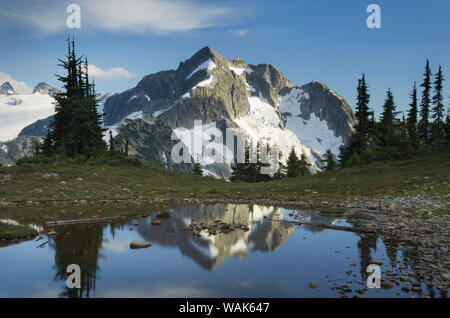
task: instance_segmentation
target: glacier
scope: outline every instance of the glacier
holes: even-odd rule
[[[19,99],[23,102],[15,106],[10,104],[11,96],[0,95],[0,141],[8,141],[16,138],[23,128],[35,122],[36,120],[46,118],[54,114],[54,98],[46,94],[35,93],[33,94],[14,95],[14,98]]]

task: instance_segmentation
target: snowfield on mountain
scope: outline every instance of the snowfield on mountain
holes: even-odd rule
[[[54,114],[54,99],[50,96],[46,94],[34,93],[35,94],[13,95],[0,95],[0,141],[7,141],[16,138],[24,127],[34,123],[36,120],[45,118]]]

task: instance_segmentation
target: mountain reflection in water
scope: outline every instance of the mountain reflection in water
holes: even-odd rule
[[[156,215],[136,219],[61,226],[56,228],[58,235],[49,241],[48,247],[36,250],[37,242],[26,242],[0,250],[0,263],[8,258],[10,264],[0,275],[8,287],[8,270],[14,271],[14,257],[7,254],[31,253],[34,260],[48,260],[49,256],[54,255],[53,266],[36,266],[24,269],[34,278],[29,282],[17,285],[17,296],[31,297],[42,296],[42,292],[32,293],[30,285],[46,285],[51,297],[118,297],[122,296],[145,297],[260,297],[336,296],[329,281],[352,280],[360,284],[368,278],[365,269],[372,259],[388,258],[396,262],[398,254],[395,242],[385,251],[378,249],[378,245],[384,243],[374,235],[360,235],[353,233],[323,229],[313,224],[347,222],[350,227],[352,222],[321,215],[313,211],[298,211],[269,206],[232,204],[185,206],[170,211],[170,217],[157,226],[151,225]],[[218,220],[231,225],[247,224],[250,230],[236,229],[228,233],[218,231],[216,235],[209,235],[206,230],[198,237],[182,229],[192,224],[212,224]],[[81,289],[68,289],[65,283],[68,276],[66,269],[69,264],[79,264],[81,269]],[[152,243],[150,248],[136,251],[129,248],[130,240],[140,240]],[[321,286],[313,291],[308,286],[308,282],[314,280]],[[10,296],[13,291],[0,288],[0,296]],[[286,220],[312,224],[298,226]],[[351,262],[352,266],[352,277],[348,270]]]

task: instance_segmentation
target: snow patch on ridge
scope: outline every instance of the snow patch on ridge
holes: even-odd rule
[[[137,95],[135,95],[133,96],[129,99],[127,103],[128,103],[134,99],[138,98],[137,97]]]
[[[246,72],[246,68],[240,68],[229,66],[229,69],[235,73],[239,76],[243,74],[244,72],[245,70]]]
[[[303,145],[313,149],[322,154],[324,154],[327,149],[331,149],[332,153],[337,156],[339,153],[339,147],[342,145],[343,141],[341,137],[336,137],[333,131],[329,129],[326,120],[321,121],[314,113],[310,113],[310,119],[306,120],[300,117],[301,113],[301,106],[302,100],[309,99],[310,97],[308,93],[299,88],[293,88],[290,93],[280,98],[279,109],[286,119],[285,127],[294,133]]]
[[[209,78],[199,83],[192,88],[193,89],[194,89],[198,87],[205,87],[210,85],[213,81],[213,77],[212,74]]]
[[[130,119],[142,118],[143,114],[143,113],[142,109],[141,111],[134,112],[130,114],[125,118]]]
[[[339,155],[339,147],[342,145],[343,141],[341,137],[336,137],[333,131],[329,129],[326,120],[321,120],[312,112],[309,120],[305,120],[300,117],[288,116],[286,118],[286,128],[294,132],[301,142],[303,144],[313,149],[322,154],[324,154],[327,149],[331,149],[332,153],[337,156]]]
[[[282,113],[288,113],[292,116],[299,116],[301,112],[300,108],[302,100],[306,100],[310,98],[309,94],[301,89],[299,88],[293,88],[290,93],[280,98],[279,109]]]
[[[191,73],[186,78],[186,80],[190,78],[197,72],[204,69],[207,69],[208,73],[216,67],[216,64],[210,59],[209,59],[203,63],[199,66]]]

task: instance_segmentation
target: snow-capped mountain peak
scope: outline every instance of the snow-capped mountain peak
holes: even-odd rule
[[[15,95],[16,93],[12,85],[8,82],[4,82],[0,87],[0,95]]]
[[[167,165],[172,167],[170,147],[172,143],[170,131],[177,133],[184,129],[194,134],[194,122],[202,121],[202,131],[220,130],[225,137],[228,129],[232,129],[239,135],[254,141],[263,141],[278,142],[274,145],[281,150],[284,162],[293,146],[299,156],[304,153],[312,166],[313,173],[322,167],[322,156],[329,148],[336,156],[340,147],[348,138],[355,122],[355,116],[345,99],[322,83],[316,81],[300,86],[294,86],[285,75],[272,64],[248,64],[240,58],[232,60],[226,59],[210,47],[204,47],[187,60],[180,63],[176,70],[163,71],[143,77],[137,86],[103,100],[99,107],[99,112],[104,114],[104,125],[116,133],[117,140],[124,140],[138,135],[130,144],[130,151],[140,158],[146,159],[164,158]],[[224,158],[223,163],[203,162],[206,174],[227,178],[230,174],[230,163],[233,159],[232,145],[228,145],[224,137],[217,153]],[[40,133],[44,135],[44,129],[37,129],[49,123],[50,118],[22,129],[21,135]],[[210,136],[203,139],[203,149],[210,140]],[[192,159],[197,155],[188,150]],[[149,120],[155,117],[159,120]]]
[[[54,96],[55,93],[59,92],[59,89],[53,87],[47,83],[43,82],[41,82],[37,84],[33,90],[33,94],[37,94],[35,93],[42,94],[47,94],[51,96]]]
[[[263,139],[267,140],[278,134],[283,157],[287,157],[292,146],[296,149],[298,155],[304,153],[313,165],[313,170],[322,167],[321,156],[329,148],[336,155],[340,145],[347,140],[355,120],[353,112],[344,99],[325,85],[318,82],[314,82],[298,87],[293,85],[277,68],[270,64],[251,65],[239,58],[232,60],[226,59],[210,47],[204,47],[187,60],[180,63],[177,70],[164,71],[145,76],[136,87],[111,97],[104,105],[105,125],[115,125],[123,119],[131,116],[147,114],[157,117],[174,130],[184,128],[192,131],[195,120],[201,120],[205,131],[212,126],[220,128],[225,136],[225,128],[235,129],[248,138]],[[227,176],[226,169],[208,166],[206,170],[220,176]],[[229,160],[227,146],[224,141],[222,154]]]

